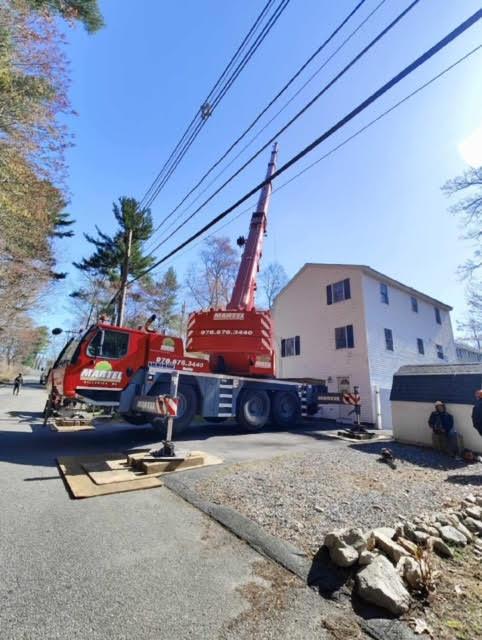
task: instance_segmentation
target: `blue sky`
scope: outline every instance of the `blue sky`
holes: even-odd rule
[[[471,247],[461,239],[457,221],[446,211],[450,203],[439,189],[444,182],[468,167],[458,151],[458,144],[482,124],[481,51],[272,197],[263,262],[280,261],[291,277],[307,262],[359,263],[368,265],[423,292],[454,306],[453,323],[464,314],[464,284],[457,280],[456,267],[471,255]],[[91,37],[78,27],[68,31],[68,54],[71,60],[71,101],[79,116],[69,121],[77,145],[69,152],[71,203],[68,210],[75,219],[76,238],[59,242],[60,268],[72,273],[67,281],[56,286],[37,320],[51,326],[68,322],[67,295],[75,286],[78,275],[71,262],[89,254],[92,248],[83,240],[82,232],[93,233],[95,223],[107,232],[113,231],[112,202],[122,195],[141,198],[262,7],[265,0],[247,0],[237,3],[211,0],[176,3],[154,0],[99,0],[107,27]],[[204,172],[356,4],[355,0],[291,0],[287,9],[214,114],[151,209],[156,224],[172,209]],[[421,53],[479,8],[479,0],[450,1],[422,0],[407,17],[308,112],[279,139],[279,163],[283,163]],[[279,179],[280,184],[482,41],[482,29],[479,23]],[[231,168],[237,167],[342,68],[364,45],[410,3],[406,0],[387,0],[365,26],[288,107]],[[159,258],[263,178],[269,155],[267,151],[159,251]],[[369,0],[341,35],[304,74],[288,98],[340,42],[380,1]],[[246,213],[219,233],[233,238],[247,231],[250,216]],[[180,278],[198,250],[198,246],[165,264],[174,266]]]

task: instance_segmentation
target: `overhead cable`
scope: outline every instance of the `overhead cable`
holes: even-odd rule
[[[231,152],[245,137],[253,128],[262,117],[285,92],[293,83],[313,60],[319,55],[338,33],[355,14],[367,0],[361,0],[328,37],[309,57],[297,71],[260,112],[251,123],[239,136],[222,155],[205,173],[169,214],[164,217],[154,230],[154,234],[171,218],[192,194],[205,180],[212,172]],[[354,35],[386,0],[382,0],[375,8],[351,34],[344,42],[342,46]],[[339,47],[333,55],[337,53],[341,47]],[[322,69],[320,68],[317,73]]]
[[[209,222],[170,252],[152,265],[141,274],[130,280],[128,284],[131,284],[147,274],[169,259],[212,227],[247,200],[267,184],[281,175],[298,162],[305,156],[375,102],[388,91],[412,73],[471,27],[482,18],[482,9],[480,9],[463,22],[388,81],[335,124],[314,140],[273,173],[269,179],[264,180],[253,188],[229,207],[215,217]]]
[[[264,151],[269,146],[310,108],[341,78],[381,39],[406,15],[421,1],[419,0],[413,0],[397,17],[374,38],[337,74],[300,110],[260,148],[234,173],[197,208],[186,218],[169,234],[162,240],[151,250],[150,254],[163,245],[195,216],[236,177]]]
[[[181,139],[176,148],[179,149],[176,154],[172,153],[169,160],[164,165],[154,182],[148,190],[149,195],[144,196],[143,201],[143,207],[150,207],[161,191],[182,160],[211,115],[234,83],[251,58],[267,36],[291,0],[281,0],[279,4],[270,18],[244,56],[226,80],[214,99],[205,101],[204,106],[206,106],[207,112],[206,118],[199,114],[193,121],[199,120],[194,126],[194,130],[189,134],[189,127],[183,138],[187,137],[187,140]],[[164,170],[165,175],[162,174]]]

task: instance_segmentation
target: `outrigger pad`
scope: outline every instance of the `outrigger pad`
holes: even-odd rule
[[[157,475],[162,475],[166,473],[178,472],[187,470],[220,464],[224,461],[220,458],[205,452],[196,451],[192,451],[183,456],[165,457],[154,456],[147,452],[135,452],[128,456],[128,462],[132,467],[141,471],[148,476]]]
[[[108,469],[112,473],[117,474],[118,470],[110,468],[110,464],[115,467],[115,463],[126,463],[126,455],[118,452],[85,456],[61,457],[57,458],[58,467],[74,498],[86,498],[116,493],[146,489],[162,486],[163,482],[156,477],[138,473],[125,467],[125,471],[131,474],[131,479],[127,479],[124,473],[119,480],[119,476],[111,475],[110,480],[102,473]],[[95,465],[99,471],[90,473],[98,473],[97,484],[85,469],[90,465]],[[99,482],[99,478],[103,478],[103,482]]]

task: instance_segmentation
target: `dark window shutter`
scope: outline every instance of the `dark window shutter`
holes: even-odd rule
[[[295,355],[300,355],[300,336],[295,336]]]
[[[354,338],[353,325],[349,325],[346,327],[347,337],[347,347],[350,348],[354,348]]]
[[[282,339],[281,342],[281,356],[284,357],[286,356],[286,343],[285,339]]]
[[[326,289],[327,293],[327,305],[331,305],[332,303],[332,289],[331,285],[327,285]]]
[[[351,298],[350,283],[350,279],[345,279],[344,282],[344,296],[345,300]]]

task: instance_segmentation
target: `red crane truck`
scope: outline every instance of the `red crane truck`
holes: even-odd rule
[[[101,323],[93,326],[78,340],[68,344],[57,360],[49,377],[50,393],[47,411],[71,411],[72,402],[114,407],[126,421],[136,424],[150,423],[161,431],[165,431],[165,421],[157,399],[170,393],[172,371],[179,371],[177,415],[173,424],[176,436],[191,423],[196,414],[210,421],[222,421],[232,417],[247,430],[259,430],[269,421],[280,426],[293,425],[303,415],[315,414],[327,391],[322,381],[276,379],[274,335],[271,313],[254,307],[257,275],[262,254],[262,245],[267,226],[267,214],[272,188],[269,180],[275,170],[278,145],[274,145],[266,177],[268,181],[261,191],[256,210],[252,215],[248,239],[241,238],[237,241],[244,249],[231,300],[225,309],[211,309],[193,313],[188,321],[187,350],[206,354],[206,358],[195,357],[186,352],[181,338],[166,336],[152,332],[148,325],[142,330],[133,330]]]

